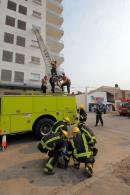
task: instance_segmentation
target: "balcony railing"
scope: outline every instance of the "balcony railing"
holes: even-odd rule
[[[57,31],[58,32],[62,32],[60,33],[64,34],[64,32],[62,28],[57,27],[57,26],[52,24],[48,22],[47,21],[47,25],[48,27],[53,29]]]
[[[49,2],[57,6],[62,8],[63,10],[63,5],[59,3],[61,3],[61,2],[54,0],[46,0]]]
[[[59,19],[63,19],[62,13],[61,15],[60,13],[50,10],[52,9],[47,8],[47,12],[52,15],[59,18]]]
[[[47,40],[50,41],[57,43],[63,44],[64,46],[64,43],[62,39],[59,40],[59,39],[52,38],[51,36],[47,36]]]

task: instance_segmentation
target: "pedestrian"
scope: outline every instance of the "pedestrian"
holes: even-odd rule
[[[84,105],[80,105],[78,109],[77,110],[78,114],[79,112],[79,122],[84,122],[85,123],[87,119],[87,113],[86,113]]]
[[[61,132],[63,130],[69,131],[68,130],[69,125],[70,127],[70,119],[68,117],[64,117],[63,120],[57,121],[56,121],[52,127],[52,129],[51,129],[53,133]]]
[[[43,93],[46,93],[47,87],[48,78],[46,74],[43,79],[41,81],[41,89]]]
[[[80,165],[80,163],[84,163],[85,167],[85,172],[87,176],[87,177],[91,177],[93,173],[93,165],[95,161],[93,154],[93,153],[89,148],[86,135],[83,133],[81,133],[78,127],[74,127],[72,130],[73,136],[69,143],[68,148],[68,155],[72,155],[74,160],[74,167],[77,169],[79,169]]]
[[[64,90],[64,86],[67,86],[67,91],[69,95],[70,91],[70,88],[71,82],[69,78],[64,74],[66,73],[62,73],[62,81],[63,81],[61,85],[61,88],[63,92]]]
[[[102,127],[103,125],[102,112],[101,107],[100,109],[100,105],[97,105],[95,112],[96,112],[96,122],[95,127],[96,125],[97,127],[100,120]]]
[[[54,174],[54,167],[58,162],[58,164],[61,163],[61,161],[58,161],[58,158],[61,158],[61,153],[63,157],[62,159],[62,166],[61,164],[60,168],[67,168],[68,164],[68,159],[69,159],[66,155],[66,146],[67,142],[68,132],[64,130],[63,130],[59,133],[54,133],[47,135],[43,137],[38,145],[38,149],[43,153],[47,153],[48,155],[48,159],[43,170],[45,174]]]
[[[128,118],[130,118],[130,104],[129,102],[128,109]]]
[[[107,105],[103,104],[103,113],[106,114],[106,106]]]

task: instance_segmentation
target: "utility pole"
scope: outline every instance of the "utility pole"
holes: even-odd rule
[[[118,84],[115,84],[114,89],[114,101],[115,111],[116,109],[116,89],[119,88]]]
[[[89,88],[85,87],[85,107],[87,112],[88,110],[88,102],[87,97],[88,99],[87,95],[88,97],[88,89]]]

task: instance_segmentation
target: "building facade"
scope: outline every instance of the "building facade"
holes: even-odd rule
[[[24,85],[31,86],[40,86],[41,80],[45,73],[45,66],[37,40],[32,28],[33,25],[39,28],[42,36],[49,50],[51,55],[58,61],[59,66],[64,60],[60,53],[64,46],[64,45],[61,41],[63,34],[63,30],[60,28],[63,22],[62,11],[63,11],[62,0],[0,0],[0,11],[1,15],[0,20],[0,84],[4,86],[13,85],[20,86]]]

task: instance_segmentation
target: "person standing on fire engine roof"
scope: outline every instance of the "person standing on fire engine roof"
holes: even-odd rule
[[[66,73],[62,73],[62,81],[63,81],[61,85],[61,88],[63,92],[64,90],[64,86],[67,86],[67,91],[69,95],[70,91],[70,88],[71,82],[69,78],[64,74]]]
[[[98,103],[95,111],[96,113],[96,122],[95,127],[96,125],[97,127],[100,120],[102,127],[103,125],[102,113],[102,109],[101,109],[99,104]]]
[[[85,123],[87,119],[87,113],[86,113],[84,105],[80,105],[78,109],[77,110],[78,114],[79,112],[79,123],[82,122],[84,122]]]
[[[43,79],[41,81],[41,89],[43,93],[46,93],[47,87],[48,78],[46,74]]]
[[[51,76],[49,80],[51,87],[51,89],[52,93],[55,93],[55,80],[53,76]]]
[[[70,119],[68,117],[64,117],[63,120],[57,121],[56,121],[52,127],[52,129],[51,129],[53,133],[62,132],[60,131],[64,130],[68,131],[68,126],[70,126]]]
[[[54,60],[50,62],[51,66],[52,66],[51,71],[52,78],[53,77],[57,76],[57,69],[56,71],[57,67],[57,62],[58,61]]]

